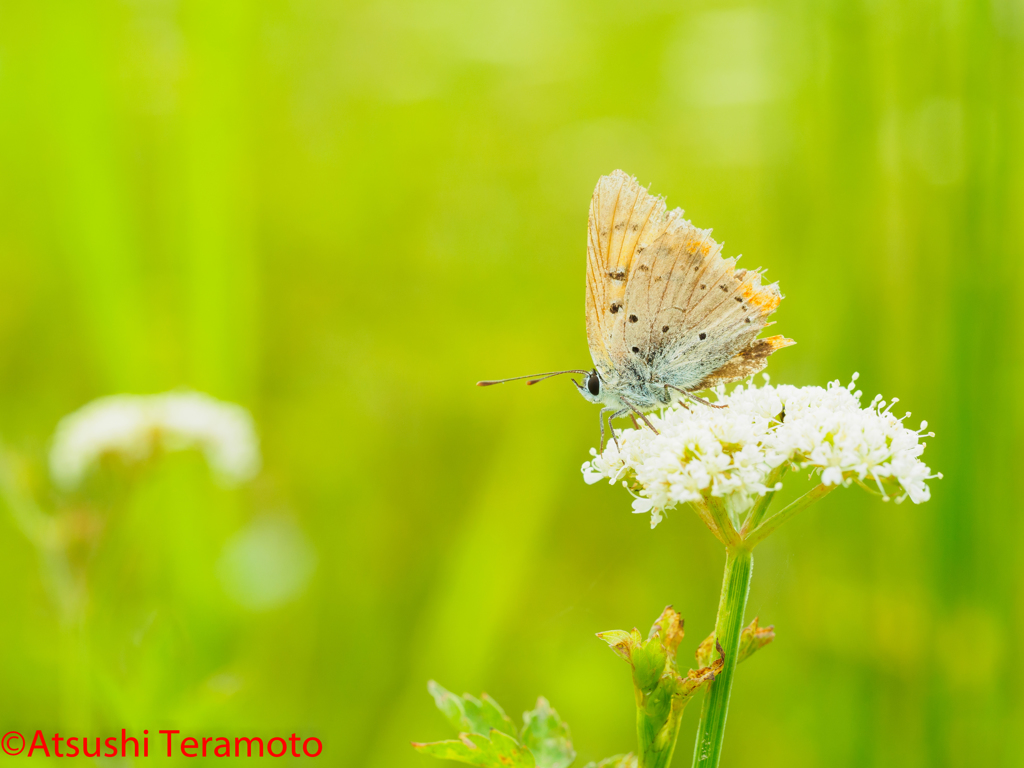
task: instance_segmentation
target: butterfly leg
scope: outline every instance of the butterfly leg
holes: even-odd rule
[[[604,416],[606,412],[614,410],[612,409],[603,407],[599,413],[600,441],[600,452],[603,453],[605,445]],[[609,422],[609,429],[611,428]]]
[[[630,412],[628,408],[624,408],[609,415],[608,420],[609,428],[616,446],[617,450],[619,450],[619,446],[614,431],[612,424],[612,420],[625,415]]]
[[[729,407],[725,404],[718,405],[720,404],[711,403],[711,402],[705,399],[687,392],[686,397],[696,402],[712,408],[720,409]]]
[[[604,414],[608,413],[608,428],[614,442],[618,451],[619,445],[612,424],[612,419],[620,417],[630,412],[628,408],[617,410],[613,408],[606,407],[601,409],[599,413],[599,422],[601,430],[601,450],[603,453],[605,447],[604,426]]]
[[[689,410],[686,404],[686,400],[688,399],[706,406],[714,408],[727,408],[728,406],[724,404],[722,405],[715,404],[690,392],[674,386],[666,384],[665,387],[676,391],[683,395],[684,399],[679,402]]]
[[[624,415],[627,411],[632,411],[637,416],[639,416],[650,429],[656,434],[660,434],[644,413],[631,403],[623,398],[620,398],[622,401],[628,408],[621,411],[619,415]],[[634,417],[634,424],[635,422],[635,416]]]

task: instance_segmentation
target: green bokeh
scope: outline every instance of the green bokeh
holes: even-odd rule
[[[1024,766],[1024,669],[1018,649],[1024,603],[1022,504],[1014,490],[1024,449],[1021,279],[1024,268],[1024,7],[1018,1],[782,0],[771,2],[373,0],[125,0],[118,2],[0,2],[0,438],[25,458],[24,474],[46,506],[45,449],[59,417],[100,395],[193,387],[250,407],[259,425],[265,470],[241,490],[218,490],[197,456],[171,456],[126,485],[91,554],[89,620],[80,632],[61,628],[34,549],[0,509],[0,730],[114,734],[122,728],[178,728],[200,735],[294,732],[323,738],[326,764],[375,768],[431,766],[407,744],[450,735],[424,688],[429,677],[456,691],[488,691],[515,717],[543,693],[571,725],[581,763],[633,748],[630,676],[594,632],[649,624],[669,602],[686,617],[693,648],[712,629],[724,554],[695,516],[679,510],[652,532],[621,489],[583,484],[578,468],[597,439],[597,413],[563,381],[479,391],[475,379],[589,364],[582,318],[586,211],[596,177],[620,166],[684,209],[751,267],[766,266],[786,294],[775,329],[799,342],[771,359],[774,381],[815,385],[859,371],[865,395],[892,395],[937,433],[924,458],[944,474],[927,505],[892,505],[854,489],[829,496],[758,549],[749,613],[777,626],[778,640],[738,672],[723,766]],[[249,608],[234,599],[216,570],[233,535],[268,515],[296,522],[316,548],[316,569],[307,589],[285,605]],[[699,707],[689,708],[676,762],[687,764]]]

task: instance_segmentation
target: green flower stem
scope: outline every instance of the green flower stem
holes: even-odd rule
[[[758,500],[739,534],[744,537],[759,526],[763,519],[777,491],[771,490]],[[784,475],[787,470],[786,463],[772,471],[765,483],[769,488],[774,488]]]
[[[712,683],[704,698],[693,759],[693,768],[717,768],[720,758],[734,672],[737,664],[739,644],[743,627],[743,617],[748,597],[753,564],[752,552],[745,544],[728,549],[723,583],[714,636],[722,649],[724,656],[724,667]]]
[[[822,498],[838,486],[819,484],[790,504],[763,522],[744,537],[744,545],[751,549],[794,515],[812,503]]]
[[[721,499],[712,496],[708,498],[707,505],[710,514],[721,534],[720,541],[721,539],[727,548],[739,544],[740,538],[730,518],[727,510]]]
[[[643,707],[637,707],[638,763],[638,768],[668,768],[671,763],[681,723],[682,709],[672,711],[667,722],[658,734],[652,732],[650,718]]]

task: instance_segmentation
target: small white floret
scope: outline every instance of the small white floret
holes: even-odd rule
[[[890,412],[898,397],[887,402],[877,395],[866,408],[860,404],[861,391],[853,392],[856,373],[847,387],[836,381],[825,387],[772,386],[767,380],[760,388],[749,382],[726,394],[723,386],[714,391],[724,409],[675,405],[652,417],[660,433],[645,428],[620,430],[617,445],[612,444],[583,465],[584,480],[592,484],[604,476],[611,482],[624,482],[634,495],[633,512],[651,512],[653,526],[661,520],[663,511],[681,503],[706,501],[712,497],[722,498],[731,515],[742,516],[764,494],[782,488],[779,482],[768,484],[771,474],[781,467],[818,471],[822,485],[848,486],[854,482],[877,489],[883,500],[908,498],[918,504],[931,496],[926,480],[938,477],[919,459],[925,447],[921,440],[927,421],[915,432]]]

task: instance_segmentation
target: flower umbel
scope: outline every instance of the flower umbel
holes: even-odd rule
[[[56,484],[65,489],[77,488],[102,456],[114,453],[129,462],[144,462],[156,449],[171,450],[198,449],[202,451],[216,478],[226,486],[247,480],[258,472],[260,464],[259,445],[252,416],[239,405],[220,401],[202,393],[179,391],[147,396],[117,395],[97,399],[62,419],[57,428],[49,458],[51,474]]]
[[[721,409],[679,404],[649,416],[659,433],[646,428],[617,431],[617,439],[583,465],[584,478],[589,484],[605,478],[611,483],[621,482],[634,493],[633,512],[651,514],[652,528],[662,520],[664,511],[680,503],[691,503],[700,510],[723,510],[737,530],[760,501],[782,488],[780,480],[787,469],[810,469],[819,474],[823,489],[856,483],[878,492],[884,500],[923,502],[931,495],[926,481],[937,476],[920,460],[927,423],[923,421],[917,431],[909,428],[892,413],[896,398],[887,404],[879,395],[863,407],[855,376],[847,387],[834,380],[826,387],[772,386],[767,379],[761,388],[749,381],[726,394],[723,386],[715,390]]]

